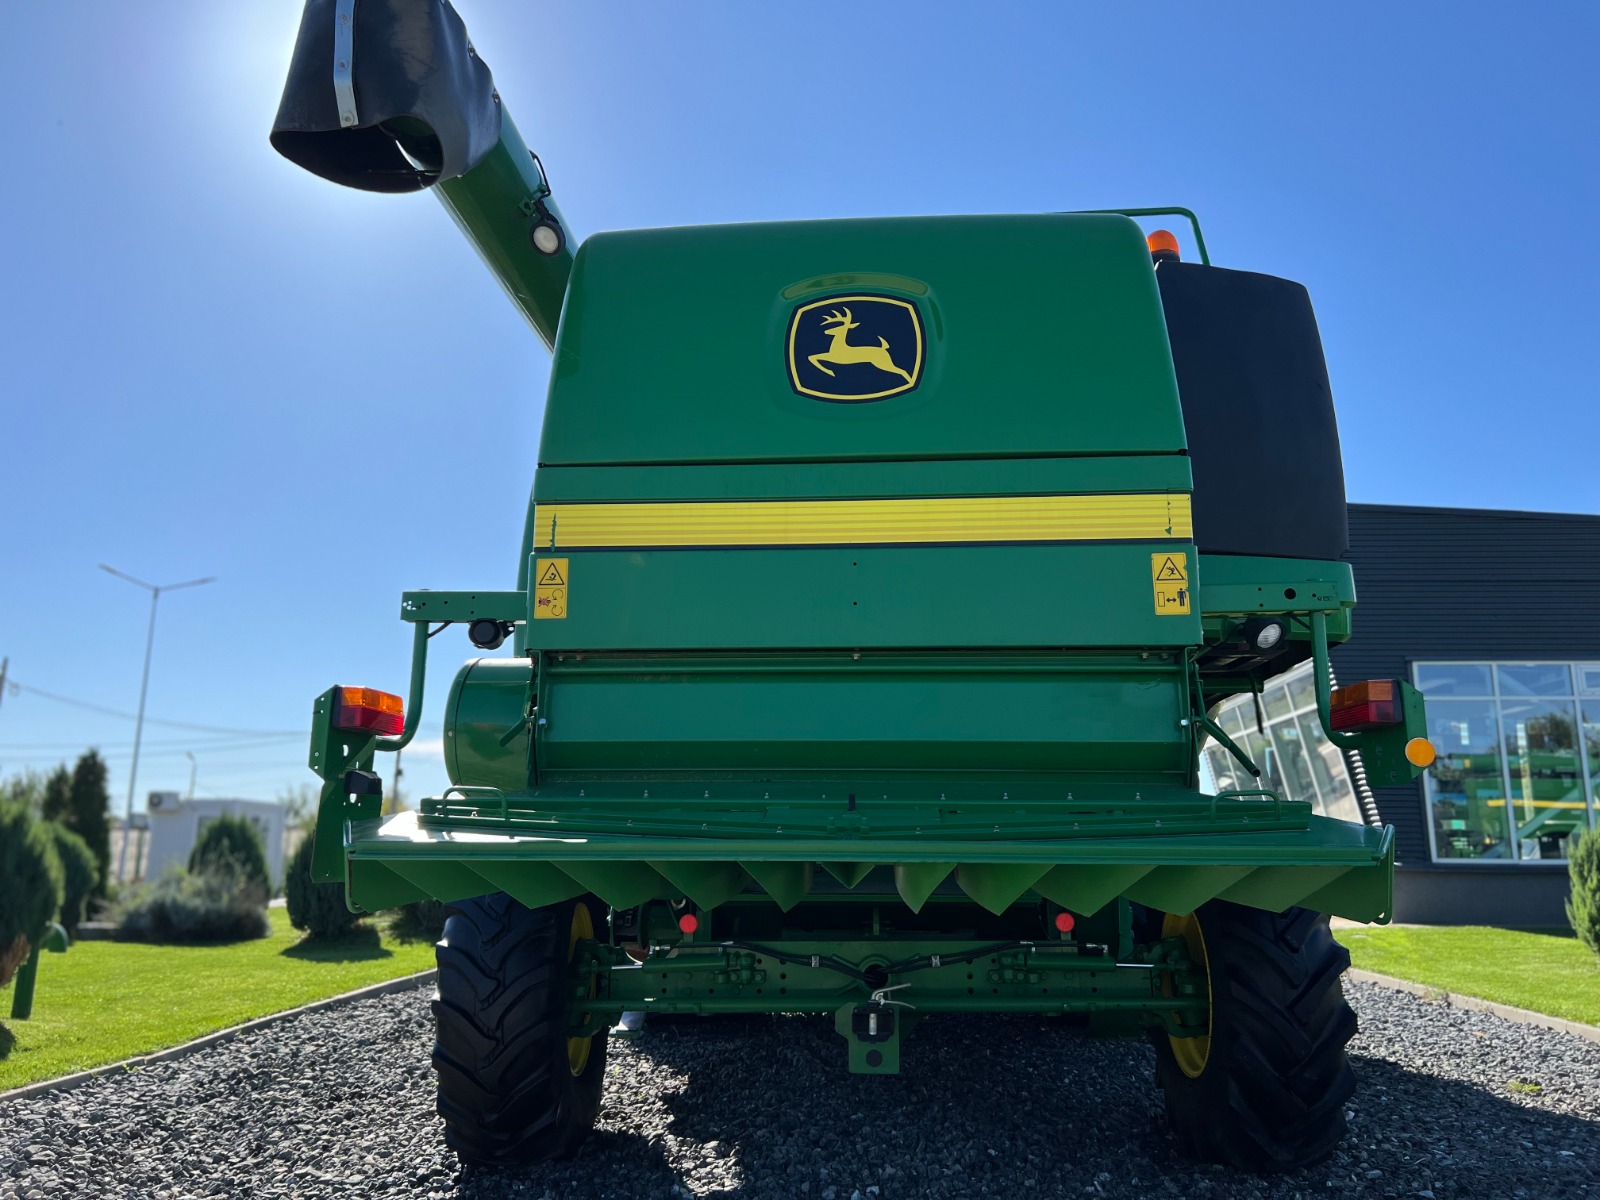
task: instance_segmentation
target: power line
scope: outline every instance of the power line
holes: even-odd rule
[[[220,743],[190,743],[176,747],[168,746],[152,750],[147,745],[144,757],[180,757],[187,753],[197,752],[205,756],[224,756],[244,751],[282,747],[285,753],[298,753],[285,743],[301,740],[305,736],[297,734],[238,740]],[[0,754],[30,761],[46,761],[60,757],[61,750],[85,750],[84,742],[55,744],[0,744]],[[116,746],[96,745],[91,747],[106,761],[116,761],[131,758],[131,745]]]
[[[307,731],[259,730],[216,726],[146,717],[146,723],[173,728],[212,733],[251,736],[299,736]],[[10,686],[15,689],[55,702],[127,720],[137,720],[136,715],[86,701],[60,695],[13,681]]]
[[[258,736],[239,737],[232,735],[201,735],[189,738],[146,740],[143,746],[160,751],[178,751],[215,752],[226,751],[240,745],[284,741],[294,738],[306,738],[307,731],[298,733],[266,734]],[[132,742],[109,742],[97,739],[80,739],[72,741],[0,743],[0,751],[32,752],[81,750],[92,747],[105,756],[127,754],[131,749]]]

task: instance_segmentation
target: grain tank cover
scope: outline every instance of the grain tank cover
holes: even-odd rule
[[[1143,236],[1133,220],[1104,214],[849,220],[741,225],[610,233],[591,237],[578,253],[559,331],[540,457],[544,465],[916,459],[1178,453],[1186,442],[1157,288]]]
[[[1193,514],[1196,543],[1201,552],[1332,560],[1342,558],[1348,547],[1347,514],[1337,423],[1319,331],[1306,288],[1298,283],[1264,274],[1165,260],[1156,271],[1187,428],[1195,487]]]

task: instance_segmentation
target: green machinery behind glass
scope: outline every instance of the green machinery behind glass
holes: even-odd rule
[[[451,1145],[470,1161],[517,1163],[573,1153],[597,1114],[609,1027],[624,1013],[819,1013],[833,1018],[854,1072],[895,1073],[914,1023],[937,1012],[1047,1014],[1154,1037],[1174,1132],[1187,1152],[1255,1169],[1292,1168],[1328,1153],[1343,1133],[1350,1015],[1325,914],[1382,922],[1392,902],[1393,831],[1331,820],[1276,793],[1210,715],[1219,702],[1311,658],[1322,726],[1378,782],[1408,781],[1430,758],[1419,695],[1399,680],[1330,691],[1327,645],[1349,637],[1353,602],[1337,436],[1315,320],[1299,284],[1210,265],[1196,221],[1183,210],[812,221],[615,232],[577,242],[457,16],[443,0],[310,0],[272,142],[306,169],[358,189],[435,192],[555,357],[515,590],[406,592],[399,611],[414,633],[409,700],[360,687],[331,687],[316,702],[310,765],[323,781],[314,870],[368,912],[431,896],[452,906],[439,954],[438,1101]],[[457,674],[443,718],[450,789],[385,821],[374,754],[404,748],[418,729],[430,636],[450,623],[486,651]],[[1248,786],[1202,792],[1198,756],[1210,738],[1228,750]],[[1170,233],[1146,239],[1135,219],[1158,211],[1190,220],[1200,261],[1182,262]]]

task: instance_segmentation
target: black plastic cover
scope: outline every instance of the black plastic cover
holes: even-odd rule
[[[1345,491],[1336,420],[1322,346],[1309,296],[1303,285],[1268,275],[1164,260],[1156,270],[1176,372],[1194,478],[1193,523],[1200,552],[1332,560],[1341,559],[1349,549]]]
[[[306,170],[346,186],[377,192],[412,192],[463,174],[478,164],[500,140],[501,120],[491,73],[470,49],[465,26],[447,0],[362,0],[354,6],[352,70],[358,125],[342,129],[333,85],[336,0],[307,0],[284,92],[270,140],[276,150]],[[422,166],[412,163],[396,141],[397,135]]]

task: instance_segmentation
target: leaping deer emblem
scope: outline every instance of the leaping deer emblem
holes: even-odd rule
[[[843,308],[842,313],[836,310],[822,319],[821,324],[831,338],[831,344],[826,351],[808,356],[808,361],[816,368],[831,376],[837,376],[825,363],[833,363],[839,365],[867,363],[882,371],[899,375],[909,384],[914,382],[911,375],[893,362],[888,341],[880,335],[878,347],[850,345],[847,340],[849,331],[859,327],[859,323],[853,321],[850,308]]]

